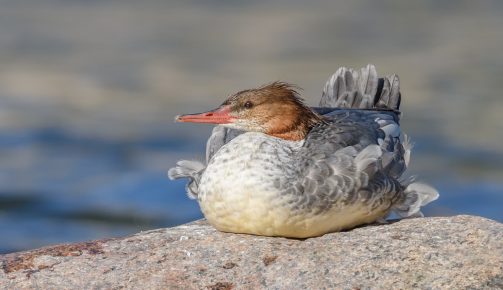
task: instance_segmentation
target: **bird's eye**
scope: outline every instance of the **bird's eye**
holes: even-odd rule
[[[244,107],[247,109],[251,109],[249,108],[253,107],[253,103],[250,101],[246,101],[248,102],[245,102]]]

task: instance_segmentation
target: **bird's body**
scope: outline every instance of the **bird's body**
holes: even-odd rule
[[[181,161],[176,168],[169,171],[172,178],[189,177],[188,193],[197,198],[205,216],[212,225],[221,231],[272,236],[305,238],[350,228],[385,218],[393,210],[403,216],[414,216],[419,214],[419,207],[435,199],[439,195],[430,187],[416,183],[405,183],[399,180],[409,162],[410,146],[399,128],[399,101],[398,79],[394,76],[386,78],[381,89],[373,65],[358,71],[340,69],[327,83],[319,108],[307,109],[303,107],[290,112],[288,106],[304,106],[296,99],[292,101],[278,97],[278,103],[269,100],[277,88],[260,91],[267,87],[238,93],[217,110],[203,114],[204,120],[217,118],[219,124],[225,124],[214,129],[207,146],[207,165],[189,161]],[[200,122],[201,115],[189,115],[185,121]],[[291,90],[287,85],[275,83],[279,90]],[[253,106],[239,112],[238,103]],[[245,115],[254,105],[258,108],[251,114]],[[255,128],[247,133],[236,129]],[[268,111],[275,111],[282,119]],[[286,124],[285,118],[293,118]]]

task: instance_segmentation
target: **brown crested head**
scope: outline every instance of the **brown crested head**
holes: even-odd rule
[[[177,117],[177,121],[221,124],[225,126],[237,129],[254,132],[261,132],[269,135],[288,140],[302,140],[311,128],[316,124],[322,121],[321,116],[305,105],[298,92],[299,88],[293,85],[282,82],[275,82],[258,88],[241,91],[229,97],[220,107],[215,110],[201,114],[191,115],[186,115]]]

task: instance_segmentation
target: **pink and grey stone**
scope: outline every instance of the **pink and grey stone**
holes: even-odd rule
[[[203,220],[176,227],[142,232],[129,237],[55,246],[0,256],[0,289],[414,289],[503,289],[503,224],[484,218],[471,216],[408,219],[388,224],[367,226],[308,239],[293,239],[218,232]]]

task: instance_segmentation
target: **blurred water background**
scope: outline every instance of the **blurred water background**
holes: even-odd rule
[[[474,214],[503,221],[503,2],[498,1],[224,1],[129,1],[39,0],[35,1],[0,1],[0,254],[49,244],[124,235],[153,228],[172,226],[202,217],[197,204],[185,196],[183,182],[168,181],[165,173],[179,158],[202,158],[210,126],[173,123],[175,114],[203,111],[214,107],[231,93],[275,80],[293,82],[304,88],[304,96],[309,104],[317,104],[325,80],[340,66],[360,67],[373,62],[381,74],[398,73],[401,77],[404,115],[402,126],[415,140],[411,173],[439,188],[442,197],[425,210],[428,215]]]

